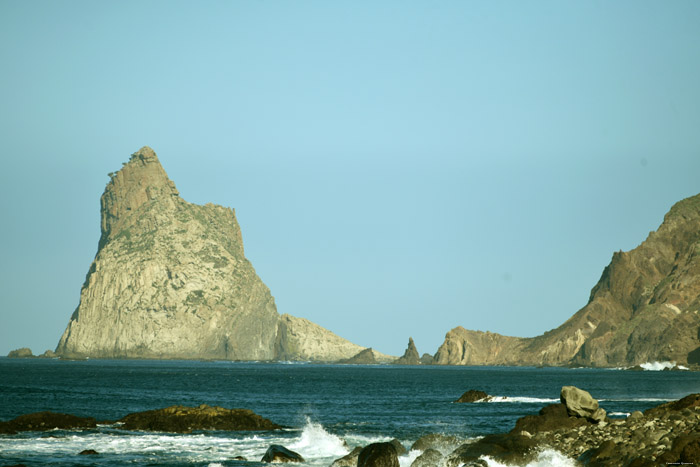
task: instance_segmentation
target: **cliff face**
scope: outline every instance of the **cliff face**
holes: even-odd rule
[[[680,363],[700,363],[700,215],[700,194],[682,201],[673,206],[656,232],[652,232],[640,246],[628,252],[616,252],[592,291],[588,304],[559,327],[535,338],[519,338],[487,334],[456,328],[448,333],[435,358],[436,363],[449,364],[565,365],[606,366],[633,365],[656,360],[668,360]]]
[[[308,321],[278,315],[273,297],[244,255],[241,233],[234,210],[211,204],[200,206],[184,201],[166,174],[152,149],[145,147],[133,155],[120,171],[113,173],[101,199],[102,232],[97,253],[81,290],[80,301],[55,351],[63,357],[122,358],[161,358],[254,360],[293,359],[333,360],[352,356],[361,348]],[[304,326],[288,324],[303,322]]]

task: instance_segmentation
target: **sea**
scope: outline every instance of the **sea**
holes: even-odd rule
[[[467,442],[487,434],[510,431],[519,417],[537,413],[543,406],[558,402],[561,387],[570,384],[589,391],[612,418],[623,418],[633,411],[642,410],[700,391],[700,373],[688,371],[650,371],[665,367],[661,364],[648,364],[649,371],[628,371],[611,369],[504,367],[357,365],[332,365],[308,363],[247,363],[224,361],[183,361],[12,359],[0,357],[0,420],[5,421],[26,413],[50,411],[95,417],[100,422],[94,430],[59,430],[0,435],[0,465],[55,466],[102,466],[125,465],[167,466],[263,466],[260,460],[269,446],[278,443],[304,456],[304,466],[327,466],[357,446],[397,439],[408,449],[421,436],[432,433],[456,435]],[[281,430],[260,432],[203,431],[186,434],[128,431],[111,422],[131,413],[176,405],[197,406],[201,404],[249,409],[285,427]],[[544,448],[529,466],[573,466],[572,462],[557,452]],[[468,389],[478,389],[495,396],[491,402],[453,403]],[[408,467],[421,452],[413,450],[400,457],[401,467]],[[78,455],[86,449],[96,450],[98,455]],[[484,459],[493,467],[501,465],[490,459]],[[238,455],[248,460],[235,460]]]

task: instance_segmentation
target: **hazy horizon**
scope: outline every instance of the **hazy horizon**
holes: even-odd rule
[[[658,227],[672,204],[700,192],[700,4],[696,2],[399,2],[164,2],[0,2],[1,111],[0,139],[3,149],[0,194],[3,215],[0,317],[0,356],[23,346],[38,354],[55,347],[79,301],[80,288],[97,249],[100,231],[99,199],[112,173],[144,144],[152,147],[185,201],[201,204],[209,202],[235,208],[247,257],[275,298],[279,312],[306,318],[355,343],[400,356],[412,335],[420,353],[434,353],[454,326],[526,337],[557,327],[583,306],[614,251],[633,249]]]

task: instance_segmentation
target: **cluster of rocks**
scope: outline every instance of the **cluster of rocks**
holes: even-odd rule
[[[9,352],[7,356],[9,358],[57,358],[58,356],[55,352],[51,350],[46,350],[42,355],[35,356],[30,348],[24,347],[22,348],[16,349]]]
[[[467,466],[484,466],[481,456],[488,456],[502,463],[522,465],[533,461],[543,449],[553,449],[587,466],[625,465],[631,467],[641,467],[671,464],[700,464],[700,394],[693,394],[677,401],[661,405],[643,412],[636,411],[625,419],[610,419],[594,398],[587,392],[572,386],[564,386],[561,392],[561,403],[547,406],[541,409],[538,415],[531,415],[520,418],[510,433],[488,435],[474,442],[461,445],[444,460],[446,467]],[[478,391],[470,391],[480,397]]]

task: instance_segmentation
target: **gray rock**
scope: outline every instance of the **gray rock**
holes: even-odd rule
[[[284,447],[284,446],[273,444],[267,450],[260,462],[275,463],[302,463],[306,461],[301,455]]]
[[[561,390],[560,400],[566,407],[567,413],[572,416],[594,420],[594,415],[598,417],[601,415],[598,411],[599,407],[598,401],[591,396],[587,391],[571,386],[564,386]],[[605,413],[603,412],[603,420],[605,417]]]
[[[361,451],[362,451],[363,447],[359,446],[353,449],[350,453],[343,457],[335,460],[331,465],[331,467],[353,467],[357,466],[357,460]]]
[[[444,456],[440,451],[433,449],[427,449],[419,456],[415,459],[411,465],[411,467],[435,467],[439,465]]]

